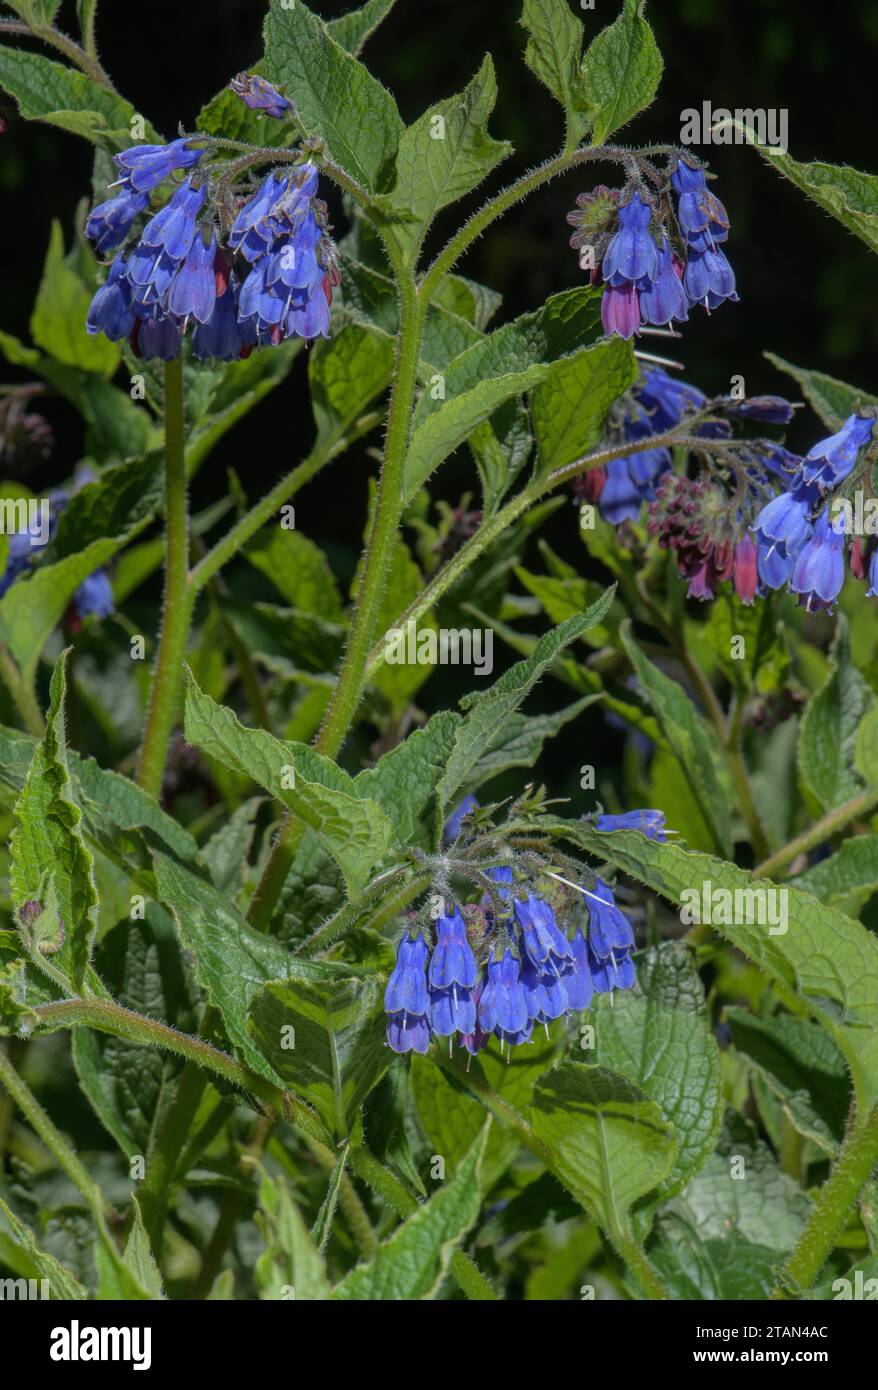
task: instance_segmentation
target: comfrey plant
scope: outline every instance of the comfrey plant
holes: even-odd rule
[[[736,221],[697,146],[617,144],[617,132],[652,103],[663,64],[641,0],[625,0],[603,30],[566,0],[522,0],[523,81],[564,117],[558,153],[503,180],[513,149],[489,130],[497,83],[488,55],[461,93],[438,95],[410,125],[361,57],[393,0],[325,21],[300,0],[265,4],[264,52],[168,140],[116,90],[96,50],[97,6],[83,3],[78,39],[56,28],[57,5],[22,0],[0,24],[0,82],[26,120],[44,121],[59,149],[82,137],[95,146],[93,189],[70,228],[52,227],[28,342],[0,333],[13,382],[1,389],[0,795],[7,827],[0,964],[0,1278],[48,1279],[61,1298],[206,1300],[435,1298],[812,1299],[866,1286],[875,1257],[874,1176],[878,1162],[878,807],[875,489],[876,395],[775,357],[802,403],[729,373],[728,390],[708,389],[686,340],[738,315],[770,340],[773,310],[733,273]],[[465,258],[475,242],[562,176],[570,185],[574,284],[513,318]],[[800,164],[778,146],[735,152],[744,176],[760,156],[874,250],[875,180],[846,166]],[[489,636],[496,670],[433,669],[475,632]],[[435,663],[386,642],[388,632],[434,636]],[[271,393],[285,423],[265,448],[257,406]],[[339,497],[366,539],[357,558],[339,525]],[[204,466],[232,430],[236,473]],[[562,261],[570,234],[560,215],[545,259]]]

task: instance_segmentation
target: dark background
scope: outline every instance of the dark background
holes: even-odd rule
[[[709,319],[697,310],[672,354],[686,364],[688,378],[709,392],[727,390],[731,375],[743,373],[749,392],[797,390],[760,357],[766,347],[800,365],[818,367],[873,392],[878,300],[869,251],[743,146],[702,148],[719,176],[716,185],[733,221],[727,250],[737,273],[741,303],[724,306]],[[626,129],[623,138],[635,144],[678,140],[681,110],[709,99],[714,107],[788,107],[790,152],[799,159],[822,159],[874,170],[874,67],[878,45],[878,4],[857,0],[810,8],[792,0],[655,0],[648,8],[666,66],[657,102]],[[461,89],[488,48],[496,60],[500,95],[490,128],[513,142],[516,154],[492,176],[489,191],[556,151],[562,139],[561,111],[521,61],[526,37],[518,21],[520,0],[398,0],[395,10],[368,42],[363,57],[396,96],[404,119],[411,121],[433,101]],[[260,54],[264,0],[152,0],[134,7],[119,0],[103,0],[98,18],[101,57],[120,91],[170,139],[182,125],[191,130],[201,104]],[[12,102],[0,97],[9,128],[0,139],[4,269],[0,327],[24,337],[53,216],[62,219],[68,242],[75,209],[91,185],[91,148],[71,134],[19,120]],[[514,316],[581,278],[564,218],[578,191],[617,173],[610,167],[557,180],[511,213],[475,246],[459,268],[504,293],[503,315]],[[309,442],[302,358],[289,381],[226,437],[196,481],[193,503],[197,510],[226,490],[226,467],[237,467],[253,499],[305,454]],[[334,465],[296,501],[305,530],[328,548],[341,571],[353,569],[365,512],[367,470],[375,467],[361,448],[359,458]],[[69,477],[82,447],[79,421],[63,403],[47,403],[59,442],[45,484]],[[475,480],[464,451],[440,473],[440,486],[453,501]],[[574,560],[583,558],[567,508],[550,523],[551,544]],[[597,0],[595,10],[582,12],[588,38],[618,15],[618,0]],[[788,443],[804,451],[814,442],[818,422],[805,410],[793,426]],[[482,197],[482,192],[444,214],[435,236],[437,244]],[[314,0],[314,7],[327,19],[351,7],[334,0]],[[64,0],[60,26],[76,33],[73,0]],[[333,205],[337,235],[346,229],[337,200]],[[434,679],[427,705],[447,694]]]

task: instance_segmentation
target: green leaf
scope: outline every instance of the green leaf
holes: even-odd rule
[[[395,0],[367,0],[359,8],[327,22],[326,27],[327,31],[337,44],[353,56],[358,56],[367,39],[375,30],[393,7]]]
[[[812,408],[827,428],[834,432],[838,431],[846,418],[863,406],[878,406],[878,396],[871,395],[822,372],[796,367],[774,353],[766,352],[765,357],[778,369],[792,377],[800,386]]]
[[[692,954],[680,943],[667,942],[638,957],[638,988],[615,995],[595,997],[596,1062],[624,1076],[655,1102],[677,1138],[678,1150],[673,1168],[655,1194],[663,1199],[680,1190],[706,1159],[715,1146],[722,1119],[719,1051],[705,1010],[704,995]]]
[[[285,743],[259,728],[245,728],[230,709],[218,705],[196,685],[191,673],[187,672],[184,725],[187,740],[234,772],[253,779],[313,829],[337,862],[351,890],[364,885],[373,867],[382,859],[394,838],[390,821],[375,803],[357,798],[352,779],[331,761],[304,744]]]
[[[632,664],[639,688],[650,703],[662,733],[685,775],[690,779],[694,797],[706,823],[711,829],[718,849],[730,853],[731,841],[730,815],[725,793],[719,775],[719,754],[714,741],[683,688],[675,681],[668,677],[642,654],[628,631],[623,628],[622,637],[625,650]]]
[[[88,1299],[87,1291],[71,1272],[52,1255],[40,1249],[33,1231],[18,1217],[4,1200],[0,1197],[0,1214],[5,1220],[15,1240],[26,1253],[36,1272],[36,1277],[47,1282],[49,1298],[55,1301],[76,1301]]]
[[[638,369],[630,344],[617,336],[601,340],[585,350],[555,362],[533,392],[531,410],[533,430],[537,445],[539,472],[549,472],[583,457],[600,440],[607,415],[614,401],[625,392],[637,377]]]
[[[590,124],[587,108],[586,94],[580,67],[583,42],[583,25],[572,15],[568,0],[524,0],[521,22],[529,34],[524,57],[527,65],[544,84],[564,109],[567,135],[566,147],[571,150],[579,143]]]
[[[377,803],[392,821],[396,842],[429,851],[437,849],[442,826],[441,812],[434,789],[444,769],[454,745],[454,739],[461,720],[454,711],[440,711],[423,728],[414,731],[395,748],[383,755],[375,766],[360,773],[354,783],[357,793]]]
[[[85,322],[93,295],[93,288],[85,283],[78,271],[75,251],[65,258],[64,238],[60,222],[56,218],[52,223],[49,245],[30,325],[33,341],[59,363],[111,377],[121,359],[121,349],[102,334],[90,335],[86,332]]]
[[[672,1170],[677,1150],[672,1127],[664,1120],[658,1105],[623,1077],[602,1067],[566,1061],[537,1082],[530,1114],[534,1133],[550,1150],[553,1172],[604,1230],[614,1234],[627,1231],[631,1206],[666,1180]]]
[[[409,1105],[409,1075],[405,1059],[396,1056],[368,1098],[364,1111],[364,1131],[368,1148],[380,1162],[391,1167],[421,1196],[427,1195],[412,1154],[406,1127],[406,1118]]]
[[[875,707],[875,697],[870,687],[851,662],[848,625],[845,616],[839,613],[831,654],[832,669],[824,684],[808,703],[801,723],[798,750],[798,765],[803,781],[825,810],[831,810],[862,791],[863,783],[855,768],[855,750],[861,721]]]
[[[30,998],[28,967],[23,959],[5,960],[0,967],[0,1036],[20,1035],[25,1036],[31,1033],[38,1022],[38,1015],[34,1012]]]
[[[497,90],[494,68],[490,56],[486,55],[481,67],[464,91],[431,107],[402,134],[396,159],[396,180],[390,198],[391,207],[414,218],[414,225],[407,222],[397,228],[397,236],[410,250],[417,246],[424,232],[440,209],[470,192],[512,151],[509,142],[494,140],[487,132],[487,122],[496,100]]]
[[[132,1197],[133,1218],[124,1251],[124,1264],[138,1284],[142,1287],[150,1298],[160,1300],[163,1296],[163,1285],[161,1273],[155,1260],[143,1222],[138,1198]]]
[[[66,692],[66,652],[59,657],[51,679],[51,700],[44,738],[36,748],[24,786],[14,808],[15,826],[11,840],[10,892],[16,908],[31,900],[41,900],[50,874],[65,935],[64,943],[54,958],[56,967],[68,974],[77,988],[81,988],[88,966],[92,941],[97,924],[97,901],[93,859],[83,840],[81,810],[75,800],[67,759],[63,709]]]
[[[69,556],[55,565],[43,565],[30,574],[21,576],[0,599],[0,641],[5,642],[27,685],[32,685],[42,649],[67,607],[77,587],[115,554],[121,543],[112,538],[93,542],[78,554]]]
[[[173,1083],[182,1063],[169,1053],[128,1042],[114,1035],[84,1028],[73,1029],[73,1058],[80,1085],[102,1123],[127,1157],[147,1154],[173,1094]],[[187,989],[172,921],[155,903],[149,903],[144,921],[124,920],[102,940],[94,962],[99,975],[120,1005],[177,1027],[191,1020],[180,1018],[186,1003]]]
[[[117,94],[108,90],[77,70],[30,51],[0,47],[0,84],[16,101],[21,114],[25,119],[41,120],[117,151],[131,144],[131,122],[136,113],[132,105]],[[155,134],[149,126],[145,138],[152,139]]]
[[[228,894],[216,890],[211,884],[163,853],[153,852],[157,894],[174,917],[183,947],[194,954],[196,979],[206,991],[211,1004],[220,1011],[228,1035],[242,1061],[277,1084],[280,1079],[253,1042],[246,1026],[251,1001],[268,981],[282,979],[290,973],[292,964],[288,948],[272,937],[252,930],[229,902]]]
[[[444,397],[425,391],[414,413],[412,434],[406,464],[405,498],[411,499],[439,464],[506,401],[538,385],[552,370],[550,364],[594,340],[599,324],[599,297],[590,286],[552,296],[540,310],[525,315],[479,340],[447,364],[442,374]]]
[[[329,339],[319,340],[309,355],[309,382],[312,406],[319,440],[340,438],[359,418],[373,401],[387,389],[392,374],[394,351],[392,339],[367,330],[356,324],[350,324]]]
[[[328,1129],[340,1138],[348,1137],[356,1123],[361,1105],[390,1063],[391,1056],[386,1044],[386,1021],[383,1010],[384,979],[376,976],[359,976],[346,967],[326,962],[290,961],[290,972],[295,978],[268,985],[251,1004],[249,1032],[274,1070],[294,1092],[315,1107]]]
[[[0,349],[7,361],[41,377],[74,406],[87,423],[85,446],[89,456],[100,463],[144,455],[160,442],[160,433],[147,410],[133,401],[129,394],[94,373],[64,365],[26,346],[13,336],[0,331]]]
[[[588,47],[582,64],[582,78],[593,128],[591,141],[598,145],[653,102],[663,70],[663,62],[650,26],[643,16],[646,0],[623,0],[623,9],[616,21],[601,32]]]
[[[300,532],[288,529],[276,523],[258,533],[244,550],[245,557],[272,582],[290,606],[302,613],[318,615],[331,622],[341,621],[343,614],[343,607],[334,576],[325,555],[315,543]]]
[[[102,470],[98,477],[75,492],[61,513],[55,534],[43,553],[42,563],[52,564],[78,552],[94,542],[109,537],[120,537],[126,541],[143,529],[158,513],[163,501],[163,461],[161,455],[155,453]]]
[[[411,1066],[411,1088],[419,1119],[435,1154],[443,1157],[453,1173],[484,1124],[484,1107],[452,1076],[439,1067],[431,1057],[413,1056]],[[556,1045],[540,1036],[526,1049],[518,1049],[503,1059],[493,1045],[481,1052],[473,1067],[481,1071],[492,1090],[519,1113],[523,1113],[531,1102],[535,1084],[551,1065],[556,1055]],[[517,1134],[496,1123],[488,1135],[481,1175],[483,1193],[487,1194],[503,1176],[520,1152],[520,1140]]]
[[[396,1229],[371,1260],[356,1267],[333,1290],[333,1299],[378,1301],[427,1300],[437,1296],[456,1246],[474,1224],[479,1213],[480,1171],[489,1126],[487,1123],[443,1188]]]
[[[796,887],[810,893],[826,906],[855,917],[878,888],[878,834],[852,835],[843,842],[835,853],[813,865],[791,880]]]
[[[650,1243],[649,1258],[672,1296],[681,1300],[711,1300],[730,1301],[754,1299],[768,1299],[776,1284],[779,1261],[778,1251],[742,1238],[732,1225],[720,1236],[702,1237],[693,1222],[679,1211],[660,1213],[657,1239]]]
[[[810,1139],[831,1156],[835,1156],[843,1137],[850,1106],[850,1083],[844,1058],[831,1037],[814,1022],[789,1015],[779,1014],[762,1019],[743,1009],[730,1008],[725,1013],[735,1047],[747,1057],[772,1092],[780,1101],[786,1114],[798,1132]]]
[[[371,193],[387,188],[403,127],[394,99],[363,65],[350,55],[329,35],[324,24],[299,0],[289,9],[279,0],[272,0],[265,23],[265,76],[276,85],[282,83],[306,128],[324,139],[328,156]]]
[[[734,125],[744,133],[749,143],[757,148],[765,160],[806,195],[858,237],[874,252],[878,251],[878,176],[860,171],[849,166],[839,166],[822,162],[804,163],[796,161],[784,149],[759,143],[753,131],[735,120]]]
[[[321,1301],[330,1298],[330,1286],[323,1258],[312,1239],[282,1175],[271,1177],[263,1172],[259,1195],[260,1215],[257,1219],[266,1247],[256,1260],[255,1273],[261,1297],[270,1300]]]
[[[492,744],[479,759],[472,771],[469,783],[474,789],[490,779],[514,767],[532,767],[537,763],[547,738],[551,738],[592,704],[603,699],[603,695],[599,693],[585,697],[554,713],[531,716],[515,713],[507,717]]]
[[[809,894],[785,883],[786,917],[791,930],[783,931],[755,921],[727,923],[713,920],[714,928],[785,988],[793,991],[836,1041],[851,1068],[859,1103],[867,1112],[878,1098],[878,940],[856,921],[826,907]],[[557,821],[557,829],[567,824],[569,837],[583,848],[608,862],[678,905],[689,907],[709,883],[714,894],[720,890],[744,894],[732,916],[783,918],[768,898],[752,898],[752,892],[777,887],[713,856],[686,851],[673,843],[655,843],[636,831],[597,832],[582,823]]]
[[[467,714],[455,733],[454,747],[435,791],[443,812],[452,804],[457,793],[470,782],[474,770],[483,756],[493,747],[507,720],[513,715],[528,693],[566,647],[603,618],[613,600],[615,589],[609,589],[586,613],[571,618],[539,639],[530,656],[511,666],[489,690],[470,693],[461,703]]]

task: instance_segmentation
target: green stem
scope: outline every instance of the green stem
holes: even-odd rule
[[[187,591],[189,537],[188,528],[184,439],[184,407],[182,361],[179,357],[165,364],[165,582],[160,636],[146,725],[139,761],[137,780],[156,800],[160,796],[170,738],[177,716],[182,670],[194,599]]]
[[[67,1142],[55,1126],[4,1052],[0,1051],[0,1082],[64,1171],[91,1207],[99,1210],[103,1208],[103,1199],[99,1189]]]
[[[770,847],[756,805],[743,753],[742,740],[742,703],[735,698],[731,711],[725,741],[728,763],[755,855],[761,858],[767,854]]]
[[[501,191],[470,217],[437,256],[426,272],[421,287],[422,298],[426,304],[430,302],[441,280],[453,267],[474,241],[482,235],[490,225],[521,201],[553,178],[587,162],[600,161],[642,163],[638,154],[619,146],[591,146],[563,152],[521,177]],[[670,147],[655,147],[655,152],[669,152]]]
[[[839,1157],[827,1181],[820,1191],[806,1226],[784,1268],[779,1285],[772,1296],[782,1298],[810,1288],[830,1254],[850,1210],[878,1164],[878,1105],[860,1126],[855,1127],[844,1143]]]
[[[373,517],[342,667],[315,743],[318,751],[335,758],[353,721],[365,687],[369,653],[386,584],[391,554],[402,512],[404,470],[418,370],[423,318],[423,309],[409,268],[397,262],[396,267],[400,298],[400,327],[397,339],[394,383],[388,410],[384,455]],[[302,825],[292,813],[286,812],[248,909],[248,920],[261,931],[267,927],[293,861],[302,833]]]
[[[63,54],[95,82],[112,92],[116,91],[111,80],[94,53],[86,51],[68,36],[48,25],[30,25],[24,22],[2,19],[0,23],[0,33],[18,34],[39,39]]]
[[[878,806],[878,784],[829,812],[782,848],[759,864],[752,871],[754,876],[770,878],[774,877],[797,857],[813,848],[846,827],[852,821],[867,815]]]

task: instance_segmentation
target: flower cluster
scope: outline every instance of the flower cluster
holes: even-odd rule
[[[594,994],[629,989],[635,984],[633,927],[617,906],[611,888],[598,877],[592,888],[577,887],[587,910],[563,910],[570,920],[562,926],[551,903],[544,896],[516,885],[511,864],[488,870],[493,889],[477,908],[452,905],[437,918],[430,943],[422,930],[407,931],[399,942],[395,966],[384,993],[388,1044],[395,1052],[426,1052],[433,1037],[457,1039],[471,1055],[480,1051],[494,1034],[502,1045],[515,1046],[529,1041],[535,1024],[547,1027],[551,1021],[589,1007]],[[664,814],[655,810],[640,810],[620,815],[599,815],[595,822],[597,830],[637,829],[655,841],[665,841]],[[456,821],[446,825],[446,842],[457,837],[461,817],[478,805],[469,797]]]
[[[257,188],[232,199],[232,207],[201,161],[207,151],[183,137],[166,146],[140,145],[114,157],[123,174],[118,194],[91,211],[85,230],[99,252],[110,253],[125,242],[138,215],[146,210],[150,191],[176,171],[200,166],[182,180],[165,204],[146,221],[134,246],[119,252],[90,306],[86,326],[90,334],[102,333],[113,341],[128,337],[139,357],[169,360],[179,355],[183,336],[191,324],[194,357],[229,361],[246,356],[257,346],[275,346],[289,337],[311,339],[328,334],[332,289],[339,281],[337,255],[327,227],[326,207],[317,197],[318,168],[309,160],[271,172]],[[243,99],[268,111],[278,92],[253,77]]]
[[[708,187],[704,169],[687,156],[674,155],[669,164],[666,183],[657,193],[647,192],[641,180],[629,183],[620,195],[603,187],[578,197],[576,211],[568,214],[568,222],[576,228],[570,240],[574,249],[591,251],[590,267],[595,284],[600,279],[604,286],[600,312],[605,332],[629,339],[643,324],[661,326],[687,321],[689,308],[702,304],[709,312],[727,300],[737,300],[734,273],[720,245],[728,237],[729,221],[725,208]]]
[[[4,595],[17,579],[29,570],[36,552],[49,542],[57,529],[58,517],[78,489],[93,480],[93,473],[83,468],[78,474],[71,492],[61,489],[49,493],[49,523],[48,532],[44,540],[26,531],[9,534],[6,567],[0,575],[0,598]],[[105,569],[100,568],[80,583],[73,595],[67,616],[75,622],[80,622],[91,616],[102,618],[109,616],[114,610],[112,584]]]
[[[690,415],[702,410],[707,398],[695,387],[675,379],[659,367],[644,367],[637,384],[613,406],[607,425],[607,445],[635,442],[676,428]],[[672,467],[670,448],[659,447],[641,450],[612,460],[606,465],[583,473],[573,486],[578,497],[597,503],[601,515],[614,525],[637,518],[643,503],[654,499],[659,481]],[[722,422],[712,421],[697,425],[695,432],[708,436],[728,428]]]
[[[853,413],[836,433],[815,445],[787,478],[785,488],[761,509],[753,522],[759,580],[763,589],[778,589],[786,585],[808,610],[831,609],[843,586],[845,571],[845,543],[848,529],[843,511],[834,516],[827,496],[850,476],[875,434],[875,417]],[[853,538],[850,559],[851,570],[859,579],[868,576],[868,596],[878,596],[878,551],[873,544],[868,560],[860,537]]]

